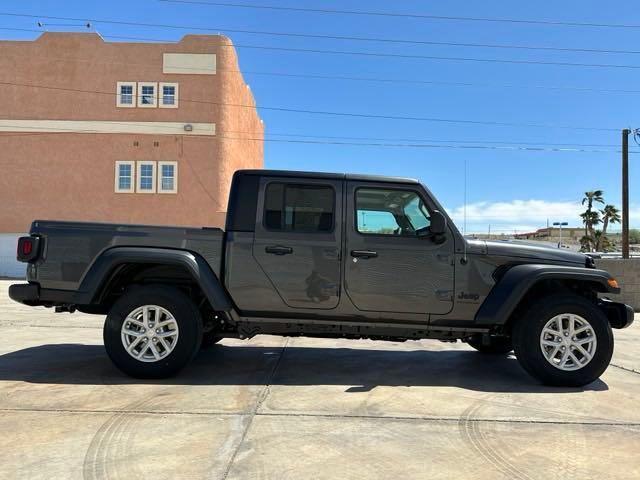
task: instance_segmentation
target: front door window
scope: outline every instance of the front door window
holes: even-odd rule
[[[358,232],[364,234],[410,236],[416,236],[418,231],[428,228],[430,224],[429,214],[419,196],[416,192],[408,190],[398,190],[371,188],[361,188],[356,191],[356,224]]]

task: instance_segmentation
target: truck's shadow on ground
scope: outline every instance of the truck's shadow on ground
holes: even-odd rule
[[[269,381],[274,365],[283,352],[277,347],[239,346],[218,345],[202,351],[191,365],[176,377],[163,380],[140,380],[130,378],[119,372],[111,363],[102,345],[62,344],[51,344],[28,348],[0,356],[0,380],[53,384],[122,385],[135,384],[186,385],[262,385],[266,384],[302,386],[311,385],[344,385],[347,392],[367,391],[378,386],[453,386],[477,391],[498,392],[578,392],[586,390],[608,390],[607,384],[600,379],[583,388],[556,388],[542,386],[524,372],[514,357],[492,357],[472,351],[456,350],[429,351],[425,350],[408,351],[371,349],[287,347],[275,373]]]

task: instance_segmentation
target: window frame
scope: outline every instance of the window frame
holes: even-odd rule
[[[289,182],[278,180],[274,180],[266,183],[263,190],[262,221],[261,220],[262,227],[265,231],[274,233],[291,234],[334,234],[336,227],[336,217],[337,191],[333,185],[325,183],[311,183]],[[283,191],[282,204],[283,210],[286,202],[286,193],[287,187],[314,187],[329,188],[332,192],[332,224],[330,230],[312,231],[314,230],[297,230],[275,229],[268,227],[266,222],[267,193],[270,186],[275,184],[280,184],[284,186]]]
[[[156,174],[157,178],[157,193],[162,194],[178,194],[178,161],[158,161],[157,164],[157,170]],[[174,166],[173,185],[173,189],[164,189],[162,186],[163,175],[162,174],[162,167],[166,165]]]
[[[129,81],[121,81],[117,82],[116,89],[116,106],[119,108],[136,108],[137,104],[137,83]],[[123,86],[128,86],[132,87],[132,103],[122,103],[122,98],[121,87],[125,87]]]
[[[178,108],[179,102],[179,84],[176,82],[160,82],[158,85],[158,90],[157,94],[159,108]],[[174,96],[174,104],[164,104],[164,87],[174,87],[175,91]]]
[[[115,161],[115,170],[114,193],[135,193],[136,181],[135,183],[136,175],[136,168],[135,161]],[[122,189],[119,182],[120,178],[120,166],[128,164],[131,168],[131,183],[129,189]]]
[[[156,193],[157,171],[157,162],[153,161],[137,161],[136,164],[136,193],[152,193],[150,194]],[[142,175],[141,172],[143,166],[147,166],[152,165],[152,174],[151,189],[142,189],[141,186]]]
[[[360,190],[372,190],[395,191],[415,193],[422,201],[425,208],[431,217],[432,210],[420,191],[414,188],[385,187],[371,186],[359,186],[354,190],[353,197],[353,214],[354,218],[353,227],[356,234],[362,235],[368,237],[396,238],[411,239],[415,238],[417,239],[421,238],[417,236],[385,234],[365,232],[361,232],[358,228],[358,210],[357,195]]]
[[[137,97],[137,104],[138,108],[156,108],[158,104],[158,82],[138,82],[137,85],[138,94]],[[147,95],[143,95],[143,87],[154,87],[154,93],[152,97],[153,102],[150,104],[143,104],[143,97]]]

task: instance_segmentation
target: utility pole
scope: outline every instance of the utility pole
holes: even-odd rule
[[[625,260],[629,258],[629,188],[628,165],[628,157],[629,151],[628,144],[629,136],[631,132],[629,129],[623,129],[622,132],[622,256]]]

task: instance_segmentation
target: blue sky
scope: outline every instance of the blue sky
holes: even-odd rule
[[[602,188],[609,203],[620,205],[620,155],[610,146],[605,153],[563,152],[527,152],[511,150],[395,148],[267,142],[264,149],[267,168],[374,173],[417,177],[430,187],[460,225],[464,198],[464,164],[468,166],[467,231],[482,231],[521,230],[546,225],[546,218],[578,224],[576,203],[586,189]],[[640,93],[606,93],[585,91],[358,82],[288,78],[245,73],[259,106],[406,116],[609,128],[640,127],[638,108]],[[457,22],[402,18],[309,13],[165,3],[152,0],[93,2],[71,0],[63,2],[23,0],[3,2],[2,12],[106,19],[194,26],[219,30],[241,29],[450,42],[525,45],[559,47],[640,50],[640,28],[597,28],[477,22]],[[279,72],[494,84],[567,86],[602,89],[640,89],[640,69],[532,65],[298,53],[238,47],[241,68],[245,71]],[[284,139],[279,134],[445,140],[447,145],[480,142],[558,143],[620,145],[620,132],[526,127],[510,127],[324,116],[260,110],[269,139]],[[394,2],[354,0],[332,1],[254,0],[250,3],[300,7],[403,12],[424,14],[609,23],[640,24],[640,13],[629,8],[625,13],[596,1],[531,2],[514,4],[505,0],[429,2],[410,0]],[[587,53],[361,42],[228,33],[237,45],[377,52],[410,55],[446,56],[581,63],[640,65],[640,54]],[[122,35],[177,40],[186,32],[181,30],[119,26],[96,23],[94,29],[104,35]],[[640,226],[640,173],[635,163],[639,155],[631,155],[631,224]],[[0,16],[0,28],[36,28],[37,19]],[[0,36],[9,39],[35,38],[37,33],[0,30]],[[50,30],[65,30],[73,27],[51,26]]]

